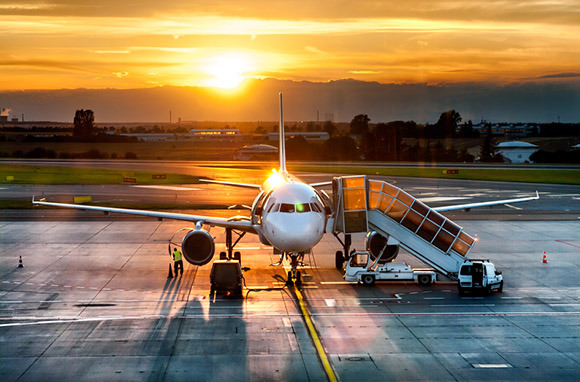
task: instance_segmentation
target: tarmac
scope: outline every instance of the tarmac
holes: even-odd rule
[[[580,187],[442,180],[388,179],[433,206],[526,196],[540,190],[540,201],[487,209],[446,213],[479,240],[468,257],[491,259],[504,274],[505,284],[503,294],[458,296],[456,284],[442,279],[427,288],[413,283],[384,283],[369,287],[345,282],[334,266],[334,253],[342,247],[329,233],[305,260],[300,300],[294,290],[284,287],[286,267],[269,266],[280,259],[254,236],[246,235],[235,248],[241,252],[246,286],[243,299],[210,296],[210,264],[200,268],[186,263],[184,275],[169,278],[168,240],[178,243],[187,223],[54,209],[2,210],[0,216],[0,381],[103,381],[154,381],[279,380],[318,381],[330,379],[322,358],[327,357],[332,376],[341,381],[380,380],[430,380],[453,381],[506,380],[580,380]],[[235,192],[225,186],[191,185],[202,190],[148,189],[129,190],[127,186],[90,186],[95,201],[126,199],[136,194],[146,203],[148,196],[164,201],[180,198],[202,204],[220,192]],[[27,198],[45,192],[46,199],[66,201],[85,186],[2,186],[2,198]],[[223,229],[212,228],[217,252],[224,250],[225,235]],[[402,252],[396,261],[423,266],[416,258]],[[363,249],[363,235],[355,235],[353,248]],[[238,210],[221,210],[216,215],[238,214]],[[307,180],[320,182],[321,176],[310,175]],[[549,263],[541,263],[545,252]],[[195,214],[215,214],[206,210]],[[308,317],[314,329],[307,327]],[[23,268],[17,267],[22,256]]]
[[[243,265],[252,268],[245,273],[245,299],[209,296],[209,266],[197,267],[186,263],[184,275],[168,279],[168,241],[184,223],[163,221],[110,221],[6,221],[0,223],[0,377],[1,381],[74,380],[149,380],[154,381],[207,380],[327,380],[293,292],[283,286],[285,268],[268,266],[279,259],[253,236],[244,237],[236,249],[241,250]],[[387,283],[369,287],[344,282],[340,272],[333,268],[334,252],[341,247],[335,238],[328,234],[306,260],[305,282],[301,290],[316,330],[337,379],[343,381],[378,380],[576,380],[580,379],[580,280],[578,275],[580,247],[580,220],[560,222],[528,221],[461,221],[466,232],[476,234],[479,240],[469,257],[490,258],[503,271],[506,286],[502,294],[459,297],[454,283],[441,281],[427,288],[411,283]],[[223,249],[224,230],[213,229],[218,251]],[[420,265],[414,258],[402,253],[397,260]],[[363,236],[355,236],[354,247],[362,248]],[[541,263],[545,250],[549,263]],[[19,255],[25,267],[18,268]]]

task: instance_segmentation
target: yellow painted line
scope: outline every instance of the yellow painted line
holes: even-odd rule
[[[330,382],[336,382],[337,378],[334,372],[318,336],[308,310],[303,296],[299,289],[294,285],[294,291],[297,297],[301,311],[312,339],[314,343],[319,357],[323,365],[325,371]]]

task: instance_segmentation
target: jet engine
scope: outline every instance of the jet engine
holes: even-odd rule
[[[372,260],[374,261],[381,253],[384,250],[383,254],[379,263],[382,264],[393,261],[397,257],[399,250],[399,245],[387,245],[388,239],[376,232],[372,231],[367,234],[365,243],[366,249],[369,253]]]
[[[213,257],[215,250],[214,238],[206,231],[202,229],[196,229],[187,233],[182,242],[182,249],[183,255],[188,262],[194,265],[202,266],[210,262]]]

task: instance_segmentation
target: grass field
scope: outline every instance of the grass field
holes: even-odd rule
[[[528,167],[524,169],[489,169],[463,168],[459,169],[457,174],[447,174],[445,169],[439,168],[399,168],[387,167],[383,168],[359,166],[354,167],[326,166],[310,166],[295,164],[288,167],[292,171],[348,174],[359,175],[375,175],[434,178],[519,182],[563,184],[580,184],[580,170],[552,169],[534,169]],[[190,184],[199,182],[199,177],[179,174],[166,174],[166,179],[153,179],[154,172],[78,168],[19,165],[7,165],[0,168],[0,184],[120,184],[127,183],[125,178],[129,178],[137,184]],[[252,165],[243,167],[252,168]]]
[[[3,165],[0,169],[0,183],[5,184],[11,183],[12,184],[121,184],[125,183],[148,184],[187,184],[198,183],[199,178],[193,176],[178,174],[167,174],[165,179],[154,179],[155,172],[97,169],[69,167],[17,165]]]
[[[540,169],[527,168],[523,169],[483,169],[465,168],[459,169],[457,174],[447,174],[445,169],[439,168],[385,168],[358,166],[360,167],[306,166],[302,166],[298,165],[290,167],[295,171],[350,174],[357,175],[381,175],[390,176],[413,177],[457,179],[495,181],[502,181],[536,183],[567,184],[580,184],[580,170]]]

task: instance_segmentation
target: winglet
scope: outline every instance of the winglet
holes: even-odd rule
[[[279,93],[280,101],[280,111],[279,134],[279,171],[285,178],[288,175],[286,167],[285,143],[285,134],[283,114],[283,97],[281,92]]]

